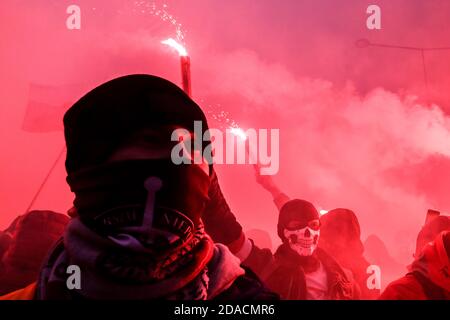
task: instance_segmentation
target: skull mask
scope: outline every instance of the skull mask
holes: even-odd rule
[[[301,256],[311,256],[317,247],[320,234],[320,224],[319,220],[312,220],[306,227],[302,228],[294,228],[284,229],[284,235],[288,242],[290,247]]]

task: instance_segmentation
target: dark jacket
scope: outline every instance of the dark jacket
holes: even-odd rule
[[[280,296],[268,288],[263,283],[253,271],[247,267],[243,266],[244,270],[246,271],[244,275],[236,279],[232,286],[225,291],[212,300],[279,300]]]
[[[229,288],[214,298],[213,300],[219,301],[234,300],[253,300],[258,301],[279,300],[279,295],[268,289],[250,269],[243,267],[246,271],[245,275],[238,277]],[[36,299],[36,283],[33,283],[26,287],[4,296],[0,296],[0,300],[32,300]]]
[[[211,300],[279,300],[279,295],[268,289],[252,271],[245,267],[239,265],[239,260],[231,254],[225,246],[221,245],[217,245],[213,256],[207,265],[208,270],[209,284],[208,292],[212,295]],[[50,277],[45,270],[52,269],[61,269],[61,266],[56,266],[57,261],[61,259],[61,256],[65,251],[62,238],[55,246],[48,256],[40,275],[38,281],[25,288],[0,297],[0,300],[86,300],[87,298],[83,296],[75,290],[67,290],[66,281],[67,277],[65,276],[59,281],[48,282]],[[156,291],[155,299],[161,299],[190,300],[189,296],[183,296],[175,292],[167,296],[158,296]],[[133,297],[119,297],[124,295],[119,295],[113,300],[130,299],[138,299],[142,300],[146,298],[139,296]],[[194,288],[188,284],[188,290],[181,290],[177,292],[188,292]],[[99,298],[105,300],[111,298]],[[112,279],[109,281],[116,281]]]
[[[279,294],[282,299],[293,300],[305,300],[307,296],[305,273],[298,255],[290,249],[287,244],[282,244],[273,255],[268,249],[261,249],[254,246],[250,256],[242,263],[253,270],[266,284],[269,288]],[[359,289],[356,283],[353,281],[351,273],[341,268],[335,260],[321,249],[316,249],[314,256],[323,266],[327,274],[328,288],[327,298],[331,300],[347,300],[359,298]]]
[[[202,218],[204,223],[206,232],[210,235],[214,242],[225,244],[234,254],[240,250],[243,244],[245,238],[240,223],[237,221],[235,216],[228,205],[222,193],[217,176],[214,169],[211,176],[211,183],[209,189],[208,196],[210,200],[206,205]]]

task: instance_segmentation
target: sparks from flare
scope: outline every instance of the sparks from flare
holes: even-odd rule
[[[254,154],[250,149],[250,145],[251,141],[247,142],[248,138],[244,130],[235,124],[231,126],[227,129],[231,132],[230,133],[236,136],[240,139],[245,143],[245,149],[248,156],[250,160],[250,164],[253,164],[254,170],[259,171],[261,167],[257,160],[257,158]]]
[[[229,117],[228,112],[222,110],[220,113],[214,113],[210,111],[207,113],[211,113],[214,120],[223,125],[224,124],[226,125],[232,134],[240,138],[244,141],[247,140],[247,136],[244,131],[244,130],[240,128],[238,124],[234,120]],[[222,130],[226,129],[222,125]]]
[[[161,43],[169,46],[177,51],[180,57],[187,57],[188,55],[186,48],[182,45],[172,38],[168,38],[168,39],[161,41]]]
[[[166,23],[170,23],[175,28],[176,38],[178,42],[184,43],[186,31],[184,30],[183,26],[174,15],[169,12],[169,6],[166,4],[158,5],[153,1],[143,0],[138,1],[134,1],[133,3],[129,2],[132,5],[131,10],[134,13],[142,15],[149,15],[158,18],[162,21]]]

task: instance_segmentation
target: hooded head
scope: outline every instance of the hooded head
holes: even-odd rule
[[[329,253],[334,252],[338,254],[342,254],[346,253],[354,257],[358,256],[358,257],[362,256],[364,249],[360,238],[361,234],[359,222],[357,217],[354,212],[348,209],[339,208],[331,210],[327,213],[321,216],[321,238],[319,246]]]
[[[410,267],[410,271],[418,272],[420,273],[431,281],[436,285],[444,289],[450,295],[450,231],[443,231],[437,235],[433,241],[427,243],[423,248]]]
[[[66,113],[64,117],[64,129],[67,148],[66,169],[69,175],[82,169],[103,164],[121,147],[125,145],[139,133],[152,131],[156,134],[161,128],[180,127],[193,132],[194,128],[194,121],[200,121],[204,132],[208,129],[206,119],[200,107],[176,85],[164,79],[154,76],[141,74],[120,77],[107,82],[93,89],[73,105]],[[166,145],[170,144],[170,136],[156,136],[160,141],[149,141],[154,144]]]
[[[320,217],[321,225],[321,235],[319,243],[319,247],[331,255],[341,266],[351,270],[355,278],[361,281],[365,281],[367,277],[366,270],[369,264],[363,255],[364,251],[364,247],[361,240],[361,233],[359,221],[355,213],[349,209],[337,208],[330,211]]]
[[[175,165],[171,158],[171,149],[179,141],[172,141],[174,129],[184,128],[190,133],[194,133],[194,121],[200,121],[203,132],[208,129],[205,117],[199,106],[174,84],[161,78],[148,75],[129,75],[112,80],[90,91],[70,108],[64,116],[65,135],[67,148],[66,169],[68,174],[67,181],[75,195],[74,206],[82,222],[98,233],[105,235],[122,246],[137,250],[174,247],[185,243],[194,236],[195,231],[201,224],[201,216],[207,198],[209,183],[209,169],[207,164]]]
[[[422,228],[419,233],[417,237],[415,254],[413,255],[416,257],[418,256],[425,245],[430,242],[434,240],[439,233],[443,231],[450,230],[450,217],[446,216],[437,216],[428,221]]]
[[[283,242],[289,244],[290,247],[301,256],[311,256],[315,250],[319,241],[320,231],[319,213],[312,203],[304,200],[294,199],[284,204],[280,211],[277,228],[279,236]]]

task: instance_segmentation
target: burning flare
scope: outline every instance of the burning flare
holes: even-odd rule
[[[161,41],[161,43],[169,46],[177,51],[180,57],[187,57],[188,55],[187,51],[183,45],[182,45],[172,38],[168,38],[168,39]]]
[[[190,66],[190,59],[188,55],[187,51],[184,46],[179,43],[172,38],[171,38],[161,41],[161,43],[169,46],[174,49],[178,52],[180,58],[181,70],[182,83],[182,87],[186,94],[192,97],[191,83]]]
[[[237,127],[231,127],[230,130],[231,133],[245,141],[246,139],[247,141],[247,137],[246,135],[242,129]]]

